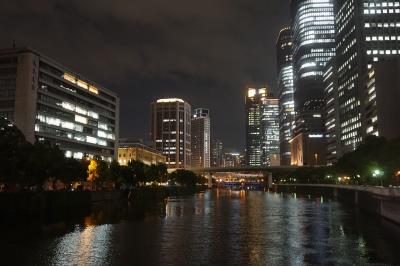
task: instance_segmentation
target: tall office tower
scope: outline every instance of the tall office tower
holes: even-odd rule
[[[65,152],[66,157],[80,159],[86,156],[99,156],[108,161],[116,159],[119,124],[119,99],[115,93],[99,85],[64,67],[57,62],[30,48],[0,49],[0,115],[12,121],[24,134],[27,140],[32,143],[36,141],[48,141]]]
[[[260,166],[261,164],[262,151],[261,147],[262,145],[261,126],[262,108],[262,104],[263,100],[267,97],[267,88],[262,88],[258,89],[254,88],[249,88],[247,92],[245,112],[246,110],[246,162],[248,166]]]
[[[191,106],[186,102],[180,99],[172,98],[160,99],[151,104],[151,126],[150,137],[154,144],[155,148],[166,156],[166,163],[169,168],[185,168],[191,166]]]
[[[209,110],[200,108],[194,110],[191,123],[191,150],[192,154],[191,159],[192,167],[200,167],[198,168],[210,167],[210,155],[211,151],[210,134],[210,121]]]
[[[366,119],[366,134],[369,135],[383,136],[387,139],[395,139],[400,137],[399,109],[400,95],[400,57],[395,57],[397,58],[387,59],[373,64],[373,69],[370,69],[364,79],[366,82],[366,89],[364,93],[365,97],[367,97],[367,104],[364,116]]]
[[[279,157],[279,112],[278,99],[268,96],[267,88],[261,88],[257,89],[253,88],[249,88],[247,92],[246,103],[246,161],[247,165],[252,166],[270,165],[271,163],[274,165],[279,165],[280,158]]]
[[[293,35],[293,60],[294,82],[294,96],[296,117],[295,120],[294,139],[291,143],[291,150],[297,149],[303,147],[303,151],[298,151],[305,160],[302,160],[303,165],[325,164],[325,155],[319,153],[326,148],[318,146],[325,146],[325,129],[323,116],[324,108],[323,79],[323,75],[326,64],[335,54],[335,34],[333,6],[333,0],[291,0],[291,12],[292,20],[291,27]],[[319,157],[319,160],[306,160],[306,158]],[[300,141],[303,141],[302,145],[292,146]],[[292,157],[292,165],[297,160]],[[313,137],[312,141],[308,141],[310,135]],[[307,147],[306,143],[314,143]]]
[[[261,164],[268,166],[279,166],[280,164],[279,134],[279,108],[278,99],[272,97],[272,95],[264,99],[262,105],[261,128],[261,134],[262,138],[261,145]]]
[[[374,99],[376,95],[375,89],[367,84],[367,76],[374,67],[374,63],[399,56],[400,52],[400,37],[399,33],[400,21],[400,1],[387,0],[383,1],[379,0],[372,1],[356,0],[338,0],[335,5],[336,43],[337,50],[335,71],[337,78],[337,83],[334,89],[338,97],[338,107],[334,110],[338,118],[335,125],[340,129],[337,144],[337,158],[343,154],[354,150],[367,135],[374,134],[378,136],[379,132],[376,127],[379,123],[375,123],[378,118],[370,115],[369,109],[374,108]]]
[[[334,111],[338,109],[339,101],[339,97],[338,92],[336,88],[337,84],[336,63],[335,58],[332,58],[330,62],[328,62],[324,75],[324,83],[325,105],[325,113],[324,111],[326,134],[326,159],[328,165],[333,165],[337,160],[337,156],[341,153],[340,146],[337,145],[340,139],[340,129],[337,125],[337,121],[339,121],[338,112]]]
[[[292,51],[293,44],[291,31],[288,27],[281,30],[278,37],[276,45],[277,53],[277,70],[278,78],[279,100],[279,128],[280,150],[280,165],[290,165],[291,161],[290,141],[293,136],[294,118],[295,114],[294,110],[293,87],[293,74]]]
[[[211,167],[222,167],[223,165],[224,156],[223,153],[223,144],[221,140],[217,139],[212,139],[211,144]]]

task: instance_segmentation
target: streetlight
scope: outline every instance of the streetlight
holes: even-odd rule
[[[382,173],[384,172],[378,169],[374,169],[376,170],[373,170],[372,174],[374,178],[375,177],[380,178],[381,186],[383,186],[383,184],[382,177],[384,173]]]

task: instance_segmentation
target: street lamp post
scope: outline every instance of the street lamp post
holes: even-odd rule
[[[383,187],[383,182],[382,178],[384,173],[380,170],[379,169],[375,169],[374,171],[373,169],[373,177],[375,177],[380,178],[380,182],[382,187]]]

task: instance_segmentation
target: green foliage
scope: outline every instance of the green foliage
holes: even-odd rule
[[[344,155],[337,163],[334,168],[338,175],[342,176],[345,175],[349,176],[355,183],[375,185],[382,183],[387,184],[396,184],[394,175],[400,168],[400,139],[388,140],[381,137],[370,136],[353,152]],[[373,172],[377,169],[383,172],[382,177],[373,176]]]
[[[182,186],[193,187],[197,185],[198,184],[204,184],[205,180],[201,177],[197,175],[193,172],[186,170],[180,169],[170,174],[170,179],[176,183],[182,185]]]
[[[24,179],[27,169],[25,169],[26,162],[29,157],[29,152],[32,145],[26,141],[24,136],[20,130],[8,121],[5,119],[0,117],[0,181],[10,182],[11,181],[16,180],[19,182],[25,181]]]
[[[318,168],[308,167],[300,168],[292,172],[275,174],[279,178],[275,178],[275,182],[282,183],[313,183],[332,184],[339,183],[344,184],[367,185],[378,185],[382,184],[387,185],[391,184],[398,185],[399,183],[398,177],[395,177],[395,173],[400,170],[400,139],[390,140],[373,136],[366,138],[364,142],[353,152],[343,155],[335,165],[331,167],[316,167]],[[377,169],[382,173],[381,176],[373,175]]]

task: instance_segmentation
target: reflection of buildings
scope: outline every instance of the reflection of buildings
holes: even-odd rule
[[[292,20],[291,27],[293,34],[293,65],[294,81],[295,121],[294,137],[300,134],[303,134],[299,138],[305,141],[304,143],[314,142],[314,140],[305,140],[310,135],[321,135],[324,139],[325,132],[325,128],[323,116],[324,110],[323,77],[324,70],[327,63],[335,54],[335,38],[333,0],[291,0],[291,12]],[[317,147],[317,145],[312,145],[301,151],[309,153],[301,156],[307,158],[317,153],[326,147]],[[320,145],[324,146],[325,142],[321,140]],[[326,164],[321,159],[319,164]],[[298,142],[292,140],[292,144]],[[292,160],[291,164],[296,164]]]
[[[81,159],[86,155],[91,156],[98,155],[109,162],[116,157],[119,122],[119,99],[115,93],[99,85],[64,67],[57,62],[29,48],[0,49],[0,115],[10,120],[22,131],[29,142],[42,141],[48,141],[60,147],[65,153],[66,157]]]
[[[151,104],[151,131],[150,135],[151,139],[154,143],[156,150],[162,152],[166,157],[166,163],[169,168],[183,168],[191,166],[191,108],[189,104],[181,99],[170,98],[168,99],[160,99]]]
[[[130,140],[126,139],[120,139],[119,143],[118,152],[118,162],[122,165],[127,165],[131,161],[137,160],[142,162],[147,165],[157,164],[166,162],[166,157],[160,152],[146,145],[139,141]]]
[[[192,154],[191,159],[192,167],[210,167],[210,145],[211,147],[210,138],[210,121],[209,110],[200,108],[201,109],[195,109],[192,117],[191,126],[191,150]]]
[[[212,139],[211,146],[211,167],[222,167],[223,165],[224,158],[223,149],[223,144],[221,140],[217,139]]]
[[[267,88],[261,88],[257,89],[253,88],[249,88],[247,92],[246,103],[246,162],[249,166],[272,165],[279,165],[279,122],[278,118],[279,114],[278,99],[272,98],[268,95]]]
[[[295,115],[294,109],[293,88],[293,75],[292,52],[293,42],[290,28],[285,28],[280,31],[276,45],[277,53],[278,84],[279,92],[279,120],[280,142],[280,161],[281,165],[290,165],[291,159],[290,145],[289,141],[293,138],[294,115]]]

